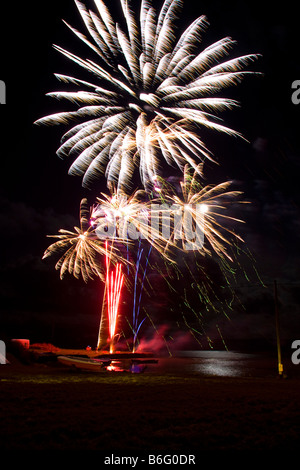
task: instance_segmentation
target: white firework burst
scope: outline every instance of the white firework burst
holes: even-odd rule
[[[216,115],[220,111],[238,105],[236,101],[214,95],[229,85],[236,84],[248,72],[242,69],[257,57],[254,53],[231,59],[227,57],[234,43],[230,37],[226,37],[201,50],[201,37],[208,24],[205,16],[198,17],[180,36],[176,38],[174,22],[182,6],[181,0],[165,0],[158,15],[148,0],[142,0],[139,17],[131,9],[127,0],[120,0],[125,21],[126,29],[115,22],[102,0],[94,0],[95,11],[89,10],[82,2],[75,1],[88,34],[83,34],[71,26],[66,24],[80,39],[96,53],[97,61],[82,58],[58,46],[54,47],[62,54],[89,72],[95,78],[92,82],[56,73],[58,80],[83,88],[78,91],[63,91],[48,94],[59,99],[66,99],[78,105],[77,109],[67,112],[61,112],[44,117],[35,122],[42,124],[68,124],[75,120],[80,121],[64,135],[58,153],[60,157],[71,156],[74,160],[68,173],[83,176],[83,185],[88,187],[105,174],[109,186],[126,191],[130,188],[135,168],[139,168],[141,181],[145,189],[150,189],[162,169],[162,163],[178,166],[182,172],[187,163],[196,170],[199,162],[212,157],[200,136],[199,128],[204,127],[234,135],[241,135],[224,125]]]

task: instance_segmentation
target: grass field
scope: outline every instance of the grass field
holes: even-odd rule
[[[296,451],[300,443],[300,413],[299,402],[300,394],[300,379],[207,377],[192,375],[161,374],[151,373],[138,374],[122,373],[93,373],[76,371],[56,365],[34,364],[23,365],[14,359],[11,364],[0,366],[0,389],[1,411],[0,447],[2,451],[14,452],[21,451],[95,451],[106,454],[133,455],[140,453],[194,453],[232,451]]]

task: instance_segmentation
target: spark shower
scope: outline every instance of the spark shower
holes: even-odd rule
[[[127,231],[129,223],[165,261],[175,263],[174,251],[187,252],[182,233],[190,231],[193,237],[197,234],[189,229],[201,227],[201,243],[195,246],[201,255],[210,257],[214,254],[220,258],[232,260],[227,248],[231,246],[233,240],[242,240],[232,227],[232,222],[242,222],[230,214],[231,201],[238,202],[241,192],[228,189],[232,182],[204,185],[206,165],[218,163],[202,139],[202,130],[207,129],[243,138],[239,132],[225,126],[218,113],[238,106],[237,101],[221,96],[225,88],[237,84],[247,75],[255,73],[242,70],[258,56],[251,54],[238,57],[228,57],[235,44],[233,38],[225,37],[205,48],[201,48],[202,37],[208,26],[207,17],[199,16],[182,34],[177,35],[175,27],[183,5],[181,0],[165,0],[157,13],[149,0],[142,0],[139,11],[133,11],[128,0],[120,0],[123,19],[117,24],[103,0],[94,0],[93,10],[84,3],[74,0],[84,28],[84,33],[65,22],[66,25],[87,48],[94,57],[84,59],[55,44],[55,49],[82,71],[82,78],[55,73],[64,86],[64,90],[48,93],[53,98],[70,101],[72,109],[37,119],[36,124],[68,125],[70,129],[63,135],[57,156],[72,160],[68,174],[80,176],[84,187],[94,188],[106,178],[108,194],[101,193],[95,204],[89,210],[87,200],[82,200],[80,215],[81,227],[72,232],[61,230],[57,241],[46,250],[44,257],[57,253],[63,253],[56,265],[63,277],[66,272],[87,280],[96,276],[106,283],[106,291],[112,296],[111,285],[118,286],[118,295],[102,309],[100,332],[104,331],[103,324],[109,319],[110,326],[115,325],[119,306],[119,293],[123,283],[122,264],[125,268],[129,264],[128,251],[135,245]],[[148,230],[148,222],[153,222],[166,203],[171,210],[174,221],[178,213],[182,214],[179,232],[176,221],[173,230]],[[168,182],[168,170],[172,166],[182,178],[179,188]],[[111,224],[113,236],[99,237],[101,230]],[[157,205],[158,211],[148,209]],[[123,228],[120,237],[120,220]],[[111,243],[108,251],[107,238]]]

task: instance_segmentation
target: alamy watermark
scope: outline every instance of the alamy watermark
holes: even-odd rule
[[[294,340],[291,346],[292,349],[295,349],[291,356],[292,363],[295,365],[299,365],[300,363],[300,340]]]
[[[4,81],[2,80],[0,80],[0,104],[6,104],[6,85]]]
[[[142,204],[138,204],[135,210],[134,217],[130,217],[125,211],[108,211],[104,213],[101,207],[94,214],[94,218],[96,226],[95,232],[99,239],[125,239],[136,240],[140,238],[144,239],[161,240],[181,240],[184,250],[198,250],[202,248],[204,243],[204,227],[205,213],[208,207],[203,204],[186,204],[182,206],[178,204],[151,204],[150,208]]]
[[[300,102],[300,80],[294,80],[292,83],[291,87],[293,91],[291,97],[292,103],[296,105],[298,105]]]
[[[0,340],[0,365],[2,364],[6,364],[6,346],[4,341]]]

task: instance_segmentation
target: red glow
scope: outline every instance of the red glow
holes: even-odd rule
[[[116,329],[119,310],[119,306],[122,286],[123,286],[124,276],[122,273],[122,265],[118,262],[114,270],[110,271],[109,267],[109,258],[106,254],[106,284],[107,302],[108,320],[109,324],[110,346],[110,352],[113,353],[113,343],[116,333]],[[106,252],[107,250],[107,241],[106,243]]]

